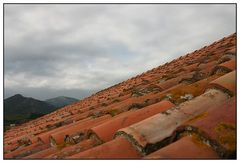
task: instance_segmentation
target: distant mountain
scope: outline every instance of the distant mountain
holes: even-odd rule
[[[50,104],[43,101],[38,100],[30,97],[25,97],[19,94],[17,94],[4,100],[4,119],[5,125],[7,125],[11,123],[22,123],[29,120],[30,119],[34,119],[41,116],[56,110],[56,107]]]
[[[79,100],[74,98],[62,96],[61,96],[54,98],[45,100],[45,102],[58,108],[60,108],[73,103],[79,101]]]

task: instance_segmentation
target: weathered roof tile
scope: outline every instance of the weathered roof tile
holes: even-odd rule
[[[215,106],[214,105],[207,111],[202,114],[200,114],[182,126],[177,129],[177,132],[181,132],[186,131],[194,132],[196,133],[205,139],[207,139],[204,141],[209,141],[209,144],[218,152],[219,156],[227,158],[231,157],[235,157],[236,155],[235,150],[236,152],[236,97],[232,97],[232,98],[228,100],[221,104],[217,103],[219,104]]]
[[[229,71],[232,71],[236,69],[236,60],[234,59],[232,59],[228,61],[220,64],[221,65],[218,65],[219,68],[223,68]]]
[[[27,154],[27,153],[33,149],[37,148],[38,147],[42,145],[39,144],[33,144],[26,146],[18,148],[18,149],[10,153],[4,155],[4,158],[6,158],[19,157],[19,155],[23,156]]]
[[[65,148],[55,153],[48,155],[46,158],[60,159],[65,158],[68,156],[70,156],[89,149],[94,147],[98,145],[98,141],[97,143],[94,139],[88,139],[84,140],[77,144],[64,147]]]
[[[16,150],[19,145],[16,143],[15,144],[9,145],[4,145],[4,153],[8,153],[15,150],[15,148]]]
[[[161,102],[151,105],[136,111],[131,112],[127,112],[122,114],[121,115],[106,122],[91,129],[91,134],[96,134],[99,139],[104,142],[110,141],[113,137],[115,133],[117,130],[128,126],[132,124],[140,121],[156,114],[170,108],[174,106],[175,105],[168,101],[161,101]]]
[[[185,122],[199,114],[205,111],[214,104],[223,102],[229,97],[225,94],[217,90],[209,90],[209,91],[189,101],[183,103],[178,107],[165,112],[166,113],[160,113],[156,115],[146,119],[138,123],[132,125],[126,128],[121,129],[117,132],[116,136],[121,136],[128,137],[142,153],[147,153],[151,152],[160,146],[163,146],[169,140],[167,140],[172,134],[176,128]]]
[[[130,142],[129,142],[124,138],[117,138],[113,140],[98,146],[94,148],[88,150],[71,156],[66,158],[73,159],[80,159],[78,158],[85,159],[127,159],[139,159],[141,156],[133,147]]]
[[[219,157],[215,151],[212,148],[205,144],[201,142],[197,136],[193,135],[191,136],[186,136],[175,142],[157,151],[152,153],[145,157],[143,158],[146,159],[219,159]]]
[[[221,90],[227,93],[232,96],[236,94],[236,71],[233,71],[213,81],[209,84],[208,89],[211,88],[216,88]]]
[[[79,122],[69,124],[64,126],[59,127],[43,133],[38,135],[37,134],[38,141],[42,142],[43,143],[48,144],[50,142],[49,138],[52,133],[57,133],[55,132],[61,131],[66,128],[68,128],[79,123],[83,123],[85,121],[89,120],[90,118],[89,119],[87,118],[81,121],[77,121]]]
[[[57,149],[53,147],[48,147],[50,148],[45,149],[31,155],[24,157],[24,159],[41,159],[47,157],[47,156],[52,154],[58,151]]]
[[[52,133],[50,136],[51,144],[54,145],[63,143],[67,138],[76,133],[85,132],[82,134],[86,135],[87,130],[92,127],[98,124],[100,124],[107,120],[108,120],[112,117],[110,115],[106,115],[95,119],[91,119],[87,121],[70,126],[72,127],[64,128],[64,129],[57,132]]]

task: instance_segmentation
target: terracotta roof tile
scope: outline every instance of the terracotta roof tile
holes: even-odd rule
[[[90,112],[91,111],[86,111],[88,112],[85,112],[81,114],[76,114],[70,118],[74,121],[72,122],[74,122],[82,120],[88,117],[88,116]]]
[[[234,48],[228,50],[228,51],[225,52],[225,54],[236,55],[236,47],[232,47]]]
[[[237,57],[235,55],[227,54],[226,54],[222,56],[221,57],[217,62],[219,64],[223,63],[232,59],[235,59]]]
[[[168,99],[175,104],[179,104],[186,101],[190,100],[195,97],[200,95],[203,94],[209,83],[220,76],[221,75],[214,75],[212,76],[211,76],[202,80],[195,82],[191,84],[185,85],[187,84],[178,84],[178,85],[174,87],[170,87],[172,88],[165,91],[164,91],[160,94],[157,96],[161,99]]]
[[[37,137],[35,136],[31,137],[29,137],[30,142],[33,144],[37,143],[38,141]]]
[[[92,118],[87,118],[85,119],[84,119],[80,121],[73,123],[63,126],[59,127],[43,133],[38,135],[37,134],[38,141],[42,142],[43,143],[48,144],[49,142],[49,138],[52,133],[57,133],[55,132],[61,131],[66,128],[68,128],[79,123],[81,123],[91,119]]]
[[[221,68],[227,70],[228,72],[232,71],[236,69],[236,60],[234,59],[232,59],[226,62],[222,63],[216,67]]]
[[[84,140],[77,144],[64,147],[63,149],[53,154],[47,156],[46,158],[61,159],[66,157],[69,156],[73,155],[86,150],[96,146],[98,145],[98,141],[97,143],[94,139],[88,139]]]
[[[172,109],[164,113],[160,113],[147,119],[123,129],[121,129],[117,132],[116,136],[124,136],[129,138],[136,146],[140,151],[144,153],[148,153],[155,149],[154,145],[159,146],[159,144],[163,144],[166,143],[166,139],[170,137],[176,128],[185,122],[199,114],[205,111],[214,104],[223,102],[229,97],[225,94],[217,90],[209,90],[209,91],[189,101],[183,103],[178,107],[176,109]]]
[[[236,71],[233,71],[217,79],[210,83],[210,84],[208,88],[216,88],[221,90],[227,93],[232,96],[236,94]]]
[[[197,136],[193,135],[192,136],[188,136],[184,137],[177,141],[155,152],[148,155],[149,156],[144,157],[144,159],[219,159],[219,157],[215,151],[212,148],[205,144],[201,142]]]
[[[236,156],[236,103],[236,99],[237,98],[233,97],[232,98],[228,100],[223,103],[211,108],[206,112],[197,116],[184,125],[178,128],[178,133],[182,130],[187,131],[191,131],[195,132],[205,139],[205,141],[209,141],[209,143],[217,152],[219,156],[227,158],[231,157],[235,158]]]
[[[117,130],[128,126],[132,124],[140,121],[160,112],[162,112],[174,106],[175,105],[168,101],[161,101],[161,102],[151,105],[136,111],[132,112],[128,112],[121,114],[121,115],[106,122],[93,128],[91,128],[91,133],[92,133],[96,134],[99,139],[104,142],[110,141],[113,137],[115,133]]]
[[[206,73],[206,76],[209,76],[212,71],[215,67],[217,63],[215,62],[217,61],[211,61],[213,62],[203,63],[199,64],[198,68],[199,68],[201,73],[202,71],[205,75]]]
[[[4,145],[4,153],[8,153],[12,151],[13,151],[18,148],[19,145],[16,143],[17,144],[8,145]]]
[[[172,87],[173,86],[177,85],[182,79],[182,77],[176,77],[168,80],[164,79],[162,79],[164,80],[160,82],[162,83],[156,84],[163,90],[165,90]]]
[[[17,142],[23,139],[28,139],[28,135],[24,134],[26,135],[22,135],[18,137],[16,137],[13,139],[7,142],[6,143],[10,145],[10,144],[14,144],[19,143]]]
[[[33,144],[19,148],[16,150],[10,153],[4,155],[4,159],[5,158],[20,157],[18,156],[21,155],[25,154],[29,151],[30,151],[35,148],[41,145],[39,144]]]
[[[36,146],[34,146],[36,147],[25,152],[21,152],[21,154],[17,156],[17,158],[21,158],[26,157],[26,156],[31,155],[35,153],[46,149],[50,147],[49,144],[40,144]]]
[[[113,140],[96,147],[88,150],[71,156],[66,158],[73,159],[107,159],[127,159],[136,159],[141,157],[141,156],[133,147],[130,142],[129,142],[124,138],[117,138]]]
[[[81,132],[83,135],[85,139],[86,135],[86,131],[90,128],[99,124],[103,123],[105,121],[110,119],[111,117],[110,115],[106,115],[95,119],[91,119],[87,121],[80,123],[75,124],[77,125],[73,125],[70,127],[64,128],[64,129],[57,132],[52,133],[50,136],[50,140],[52,144],[53,145],[60,144],[64,142],[69,137],[71,140],[71,135],[76,134],[81,135]]]
[[[47,156],[57,152],[58,150],[57,149],[53,147],[50,147],[46,149],[33,154],[28,156],[24,157],[24,159],[41,159],[47,157]]]

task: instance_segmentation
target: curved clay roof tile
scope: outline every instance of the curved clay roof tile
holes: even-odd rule
[[[175,105],[168,101],[161,101],[161,102],[151,105],[136,111],[123,113],[118,116],[119,117],[114,117],[114,118],[104,123],[93,128],[91,128],[91,130],[90,134],[96,134],[99,139],[104,142],[110,141],[113,137],[116,131],[120,129],[128,126],[135,123],[145,119],[156,114],[166,110],[174,106]]]
[[[227,158],[236,157],[236,136],[237,132],[236,127],[236,97],[232,97],[232,98],[228,100],[221,104],[216,105],[209,108],[209,110],[197,116],[178,128],[177,131],[178,133],[186,131],[192,131],[204,138],[207,143],[215,149],[220,157]]]
[[[79,153],[66,158],[71,159],[117,159],[115,158],[122,159],[137,159],[141,158],[141,156],[133,147],[131,143],[124,138],[118,138],[103,144],[96,147],[80,153]]]
[[[143,158],[146,159],[219,159],[219,157],[215,151],[212,148],[205,144],[201,142],[199,142],[199,138],[198,138],[195,136],[186,136],[175,142],[157,151],[152,153],[145,157]]]
[[[236,93],[236,70],[233,71],[218,78],[210,83],[207,89],[216,88],[230,95],[231,96],[235,95]]]
[[[220,64],[221,65],[218,65],[219,68],[223,68],[229,70],[227,71],[232,71],[236,69],[236,60],[234,59],[232,59],[228,61]]]
[[[105,121],[110,119],[112,117],[109,115],[105,115],[103,116],[95,119],[91,119],[87,121],[80,123],[75,123],[77,124],[70,126],[72,127],[67,127],[62,130],[59,131],[51,134],[50,137],[53,143],[52,145],[59,144],[63,143],[68,135],[69,136],[70,136],[76,133],[81,132],[85,132],[86,134],[86,130],[96,125],[103,123]]]
[[[50,158],[55,159],[61,159],[78,153],[89,149],[95,147],[97,144],[94,140],[90,139],[86,139],[88,140],[84,140],[77,144],[65,147],[64,149],[57,152],[49,155],[44,158],[52,159]]]
[[[136,146],[140,151],[148,153],[155,149],[154,143],[156,147],[161,145],[158,144],[164,143],[164,141],[171,136],[176,128],[190,119],[200,114],[205,111],[213,105],[224,102],[228,97],[225,93],[217,90],[211,90],[189,101],[185,102],[181,104],[177,108],[168,110],[164,113],[160,113],[153,116],[142,121],[132,125],[126,128],[121,129],[116,133],[116,137],[125,136],[129,138]]]
[[[38,147],[39,146],[41,145],[39,144],[33,144],[23,147],[19,148],[16,150],[5,155],[3,156],[6,158],[13,158],[18,156],[22,154],[32,150]]]
[[[52,154],[58,151],[56,148],[51,147],[49,148],[48,148],[44,150],[42,150],[38,152],[33,154],[26,157],[23,158],[25,159],[43,159],[44,157],[48,157],[47,156]]]

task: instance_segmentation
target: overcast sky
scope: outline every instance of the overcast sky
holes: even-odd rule
[[[231,34],[236,31],[236,16],[235,5],[224,4],[220,5],[168,5],[164,4],[140,5],[86,5],[88,4],[70,5],[24,5],[4,4],[4,78],[5,98],[18,93],[42,100],[58,96],[68,96],[78,98],[82,98],[148,70],[158,66],[202,47]]]

